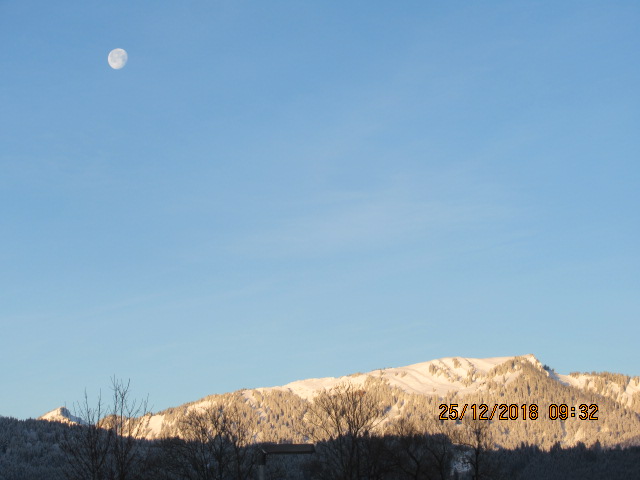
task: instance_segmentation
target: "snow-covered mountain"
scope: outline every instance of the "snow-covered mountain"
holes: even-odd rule
[[[63,423],[72,424],[85,424],[84,420],[74,415],[65,407],[60,407],[46,413],[39,418],[40,420],[55,421]]]
[[[313,378],[295,381],[283,386],[263,387],[249,390],[245,392],[256,392],[285,391],[309,401],[320,391],[333,388],[343,382],[361,386],[370,378],[384,379],[391,387],[395,387],[409,394],[445,396],[454,393],[458,396],[464,396],[488,390],[493,382],[504,386],[523,373],[514,365],[521,361],[529,362],[539,373],[561,384],[608,397],[640,413],[640,377],[629,377],[621,374],[603,373],[573,373],[566,375],[558,374],[551,368],[544,366],[532,353],[520,356],[481,358],[448,357],[401,367],[380,369],[365,373],[359,373],[338,377]],[[208,398],[189,404],[192,408],[209,401]],[[509,370],[506,374],[501,370]]]
[[[440,403],[537,404],[541,411],[541,419],[545,416],[550,404],[578,405],[582,404],[597,405],[599,410],[599,422],[533,422],[508,422],[501,431],[503,446],[530,440],[533,431],[538,430],[538,443],[549,446],[556,441],[572,445],[579,441],[599,441],[603,444],[612,444],[621,439],[635,442],[640,436],[640,378],[610,373],[557,374],[554,370],[544,365],[532,354],[521,356],[484,358],[448,357],[402,367],[382,369],[339,377],[315,378],[295,381],[282,386],[264,387],[236,392],[235,402],[239,398],[254,409],[258,415],[262,438],[273,440],[300,439],[294,425],[302,420],[309,401],[320,392],[347,383],[361,387],[366,390],[375,388],[388,405],[388,423],[398,417],[417,414],[434,416]],[[176,434],[176,427],[183,416],[190,411],[202,409],[229,398],[231,393],[211,396],[150,415],[146,437],[151,438]],[[61,408],[48,413],[41,419],[75,422],[81,420],[72,416],[67,409]]]

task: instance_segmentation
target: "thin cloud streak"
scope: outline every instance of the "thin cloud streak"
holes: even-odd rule
[[[464,231],[487,222],[499,222],[513,215],[508,207],[485,202],[426,199],[393,189],[368,195],[350,194],[341,194],[342,199],[325,206],[319,213],[287,218],[271,229],[256,232],[238,241],[231,249],[235,252],[270,257],[338,255],[355,251],[373,251],[394,245],[411,244],[426,239],[435,239],[457,231]]]

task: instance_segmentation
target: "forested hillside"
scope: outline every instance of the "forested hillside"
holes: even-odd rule
[[[517,406],[510,411],[504,412],[505,408],[496,409],[491,427],[495,446],[513,448],[525,441],[547,450],[559,441],[562,446],[572,446],[580,442],[590,445],[597,443],[606,447],[631,443],[640,435],[639,392],[621,398],[622,387],[616,388],[611,385],[637,383],[637,379],[611,374],[590,374],[585,389],[565,383],[550,369],[532,361],[530,355],[503,362],[483,373],[471,370],[465,377],[458,375],[454,378],[449,370],[432,364],[428,367],[433,377],[462,383],[464,388],[451,390],[443,395],[410,393],[397,386],[393,386],[389,378],[378,371],[365,375],[359,374],[341,379],[341,384],[352,384],[378,399],[386,412],[380,426],[381,431],[392,428],[399,419],[408,419],[420,426],[421,430],[432,433],[441,432],[439,405],[458,404],[461,411],[465,404],[469,406],[464,415],[472,415],[471,406],[488,405],[487,419],[495,405]],[[177,426],[186,413],[218,403],[242,405],[254,409],[257,437],[261,441],[305,441],[308,437],[303,427],[310,401],[288,389],[270,388],[266,389],[245,390],[231,394],[215,395],[160,412],[152,417],[146,436],[153,439],[178,433]],[[580,405],[587,405],[586,414],[593,419],[580,420]],[[527,417],[534,404],[539,416],[534,420]],[[563,409],[560,405],[566,405],[567,418],[562,421]],[[452,420],[445,420],[451,428],[456,422]],[[571,417],[571,407],[575,408],[575,417]],[[508,420],[499,419],[501,413],[506,416]],[[559,405],[550,412],[550,405]],[[465,361],[453,359],[454,363]]]
[[[634,478],[640,456],[640,416],[638,412],[637,379],[611,373],[559,375],[529,356],[483,360],[452,358],[396,369],[386,369],[334,379],[311,379],[280,387],[253,389],[211,396],[153,414],[147,410],[147,401],[131,398],[129,384],[112,378],[112,399],[92,405],[87,398],[73,409],[56,409],[39,420],[23,421],[0,417],[0,480],[49,479],[245,479],[257,478],[265,444],[315,444],[315,453],[302,456],[269,455],[265,467],[265,479],[443,479]]]

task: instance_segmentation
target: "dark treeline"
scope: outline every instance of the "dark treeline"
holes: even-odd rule
[[[370,480],[447,479],[471,480],[476,472],[478,479],[640,479],[640,447],[604,449],[596,445],[589,447],[582,444],[569,448],[554,447],[548,451],[525,445],[515,449],[494,449],[480,450],[477,460],[472,447],[455,443],[444,434],[398,435],[365,435],[357,437],[347,435],[316,443],[316,454],[300,456],[269,456],[266,466],[266,479]],[[260,444],[234,445],[232,438],[218,437],[215,441],[205,442],[175,438],[156,440],[134,440],[125,463],[119,464],[115,439],[108,440],[109,432],[104,429],[93,444],[86,444],[90,427],[69,425],[53,422],[0,418],[0,480],[42,480],[85,479],[108,480],[177,480],[204,479],[229,480],[258,478]],[[120,445],[127,443],[125,436],[120,436]],[[74,454],[69,444],[81,449]],[[91,461],[99,468],[92,470]]]

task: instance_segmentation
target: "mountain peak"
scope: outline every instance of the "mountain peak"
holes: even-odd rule
[[[80,418],[71,414],[67,407],[62,406],[48,412],[38,418],[40,420],[55,421],[63,423],[72,424],[83,424],[87,423]]]

